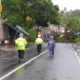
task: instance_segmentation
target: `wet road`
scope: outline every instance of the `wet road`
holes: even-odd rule
[[[0,59],[0,77],[6,74],[20,65],[21,65],[19,62],[18,56],[17,53],[13,53],[11,54],[10,54],[5,57],[5,56],[1,58]],[[37,56],[37,50],[36,46],[35,46],[28,48],[25,50],[24,63],[34,57]],[[45,49],[46,50],[45,44],[44,46],[43,44],[42,53]]]
[[[5,80],[80,80],[80,65],[76,56],[75,55],[73,48],[72,50],[72,46],[71,44],[57,43],[56,46],[55,50],[55,54],[53,58],[49,57],[49,53],[48,51],[44,54],[39,57],[28,64],[20,69],[16,71],[12,74],[7,77],[8,78],[2,79]],[[34,48],[32,48],[30,53],[28,54],[34,54],[33,55],[33,56],[31,55],[30,58],[33,57],[36,56],[37,53],[36,52],[35,46]],[[46,50],[46,45],[47,44],[43,45],[43,49],[42,52]],[[8,69],[11,69],[10,68],[11,66],[9,66],[7,67],[9,68],[5,71],[7,71],[8,70],[9,73],[10,70],[9,70]],[[11,71],[13,69],[15,68],[13,67],[12,66]],[[20,65],[18,63],[17,66],[14,66],[16,67]],[[27,61],[29,58],[28,59],[24,59]],[[27,57],[26,55],[25,58]]]

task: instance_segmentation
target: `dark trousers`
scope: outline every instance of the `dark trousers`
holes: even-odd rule
[[[23,59],[24,57],[24,50],[18,50],[18,55],[19,59]]]
[[[38,44],[37,46],[37,50],[38,54],[40,54],[42,46],[40,45],[42,44]]]

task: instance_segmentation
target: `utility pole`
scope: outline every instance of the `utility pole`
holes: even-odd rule
[[[79,39],[80,37],[80,17],[79,19]]]
[[[1,13],[2,9],[1,0],[0,1],[0,41],[2,37],[2,30],[1,19]]]
[[[1,11],[0,13],[0,41],[1,39]],[[1,0],[0,0],[0,4],[1,4]]]

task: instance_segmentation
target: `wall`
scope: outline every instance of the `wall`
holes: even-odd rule
[[[4,39],[3,38],[3,25],[0,25],[0,40]]]
[[[3,26],[3,35],[4,39],[9,39],[9,27],[7,26]]]

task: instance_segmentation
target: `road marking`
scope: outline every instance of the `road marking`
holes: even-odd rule
[[[80,65],[80,60],[78,56],[76,51],[73,49],[74,52],[76,57],[78,60],[78,61]]]
[[[31,59],[20,66],[8,73],[0,78],[0,80],[3,80],[4,79],[16,71],[29,63],[42,55],[48,51],[49,50],[47,50],[43,52],[39,55]]]

